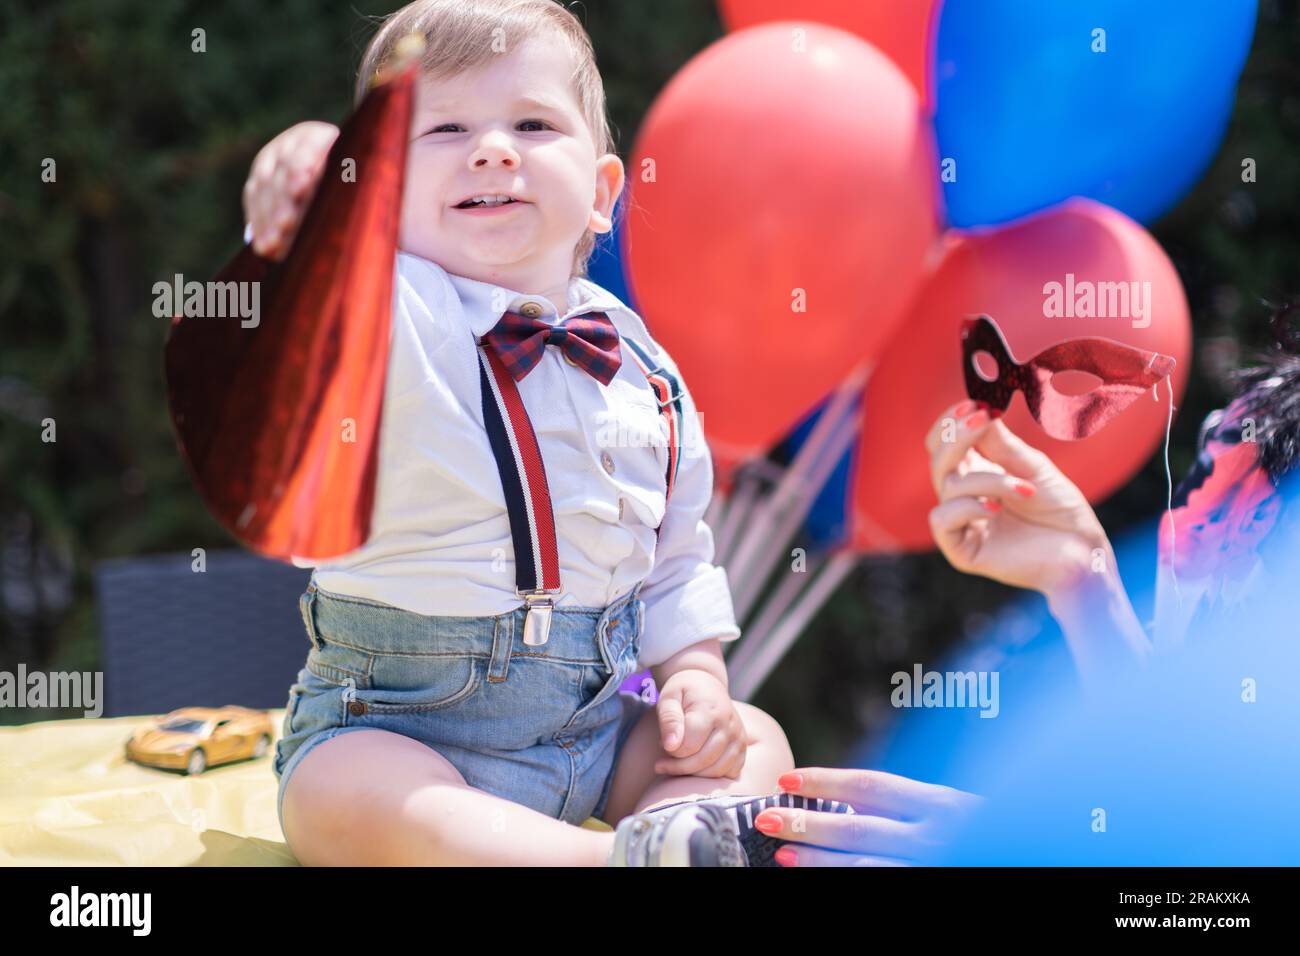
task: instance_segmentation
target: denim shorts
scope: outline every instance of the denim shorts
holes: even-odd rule
[[[277,808],[283,830],[283,799],[287,780],[307,752],[323,741],[354,730],[383,729],[421,741],[450,761],[469,785],[575,825],[604,814],[617,759],[636,721],[655,706],[636,694],[620,691],[620,685],[636,670],[645,607],[638,597],[641,583],[607,607],[555,607],[547,643],[536,647],[523,644],[524,605],[496,616],[425,616],[381,603],[320,590],[313,580],[299,601],[311,648],[290,692],[272,766],[279,781]]]

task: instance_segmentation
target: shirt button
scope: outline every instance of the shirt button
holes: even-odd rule
[[[530,301],[523,304],[519,309],[519,313],[529,318],[536,318],[543,314],[544,309],[542,305],[536,302]]]
[[[578,363],[571,357],[567,351],[561,350],[561,351],[566,362],[576,367]]]
[[[618,503],[618,517],[620,521],[624,519],[625,507],[625,499],[620,497]]]
[[[615,464],[611,455],[607,451],[603,451],[601,457],[601,462],[602,466],[607,473],[612,476],[615,472]]]

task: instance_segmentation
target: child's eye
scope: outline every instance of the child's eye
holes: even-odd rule
[[[448,123],[437,126],[425,132],[429,134],[447,131],[458,131],[462,129],[458,124]],[[521,129],[530,126],[536,126],[542,128],[550,128],[550,125],[544,121],[538,120],[521,121],[518,125]]]

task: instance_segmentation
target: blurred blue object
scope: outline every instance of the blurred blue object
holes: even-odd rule
[[[1061,680],[1045,680],[1001,705],[1017,716],[1008,733],[990,745],[965,747],[949,776],[987,799],[980,813],[928,862],[944,865],[1106,865],[1207,866],[1300,864],[1300,731],[1300,698],[1293,687],[1300,660],[1293,592],[1279,583],[1300,577],[1300,551],[1292,547],[1269,572],[1272,583],[1253,593],[1223,632],[1155,656],[1148,665],[1118,676],[1083,699]]]
[[[974,707],[899,708],[897,720],[848,763],[956,787],[986,797],[982,810],[926,862],[939,865],[1300,865],[1300,829],[1295,823],[1300,794],[1300,698],[1292,687],[1300,666],[1300,628],[1296,627],[1293,593],[1276,583],[1300,579],[1300,546],[1280,550],[1269,580],[1222,633],[1155,657],[1147,668],[1132,671],[1083,696],[1067,647],[1040,597],[1030,595],[1003,608],[977,635],[943,660],[919,662],[925,671],[998,672],[997,718],[985,720]],[[1139,619],[1149,618],[1155,554],[1154,522],[1117,542],[1117,558]]]
[[[1012,751],[986,755],[985,781],[974,780],[970,788],[988,798],[983,812],[971,818],[963,833],[929,862],[945,865],[1300,865],[1300,827],[1295,826],[1300,797],[1300,702],[1292,684],[1300,664],[1300,644],[1275,621],[1272,631],[1224,635],[1222,643],[1187,648],[1144,673],[1135,672],[1086,706],[1054,708],[1044,701],[1041,724]]]
[[[851,756],[849,766],[875,769],[974,792],[987,784],[986,755],[1016,750],[1025,736],[1033,733],[1040,721],[1043,688],[1052,688],[1052,708],[1080,704],[1077,670],[1061,632],[1041,595],[1019,591],[1019,596],[999,609],[966,640],[937,660],[919,662],[927,672],[998,672],[999,705],[997,718],[981,718],[977,710],[966,708],[897,708],[892,721],[878,731]],[[1149,620],[1153,593],[1158,521],[1150,521],[1112,541],[1121,577],[1140,620]]]
[[[943,183],[949,221],[956,228],[1003,223],[1077,195],[1099,200],[1147,224],[1174,206],[1201,176],[1217,151],[1232,112],[1236,85],[1251,45],[1256,15],[1256,0],[1057,0],[1032,4],[1021,0],[946,0],[941,11],[935,62],[937,99],[935,122],[940,158],[955,161],[955,181]]]
[[[588,264],[588,278],[619,298],[630,308],[640,314],[640,310],[633,298],[630,279],[625,271],[622,259],[622,238],[629,192],[627,186],[616,204],[611,232],[597,235],[595,246]]]
[[[1038,688],[1047,685],[1057,687],[1063,702],[1079,694],[1073,662],[1056,626],[1040,597],[1027,595],[1001,609],[971,642],[964,642],[957,650],[932,661],[917,660],[923,671],[997,673],[997,716],[984,718],[976,707],[898,707],[891,721],[847,760],[847,766],[885,771],[922,781],[974,792],[986,783],[986,774],[968,760],[968,754],[996,752],[1015,747],[1037,722]],[[899,670],[909,672],[913,665],[904,663]]]

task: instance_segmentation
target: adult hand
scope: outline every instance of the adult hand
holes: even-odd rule
[[[771,836],[788,842],[778,850],[777,861],[786,866],[910,866],[924,859],[937,846],[943,844],[983,799],[973,794],[880,771],[813,767],[800,768],[783,775],[778,782],[783,790],[806,797],[845,802],[854,807],[855,814],[787,808],[767,808],[754,821]],[[765,830],[763,825],[770,820],[780,824],[775,830]]]
[[[938,548],[956,569],[1052,596],[1071,589],[1100,565],[1113,566],[1111,545],[1088,500],[1045,453],[1028,445],[981,403],[966,402],[946,410],[932,426],[924,440],[929,453],[932,484],[940,503],[930,512],[931,529]]]
[[[940,502],[930,513],[931,529],[938,547],[955,569],[1042,593],[1060,626],[1086,686],[1103,691],[1112,672],[1145,661],[1151,648],[1122,583],[1111,544],[1087,499],[1043,451],[1029,446],[981,403],[965,402],[944,412],[926,435],[932,483]]]

